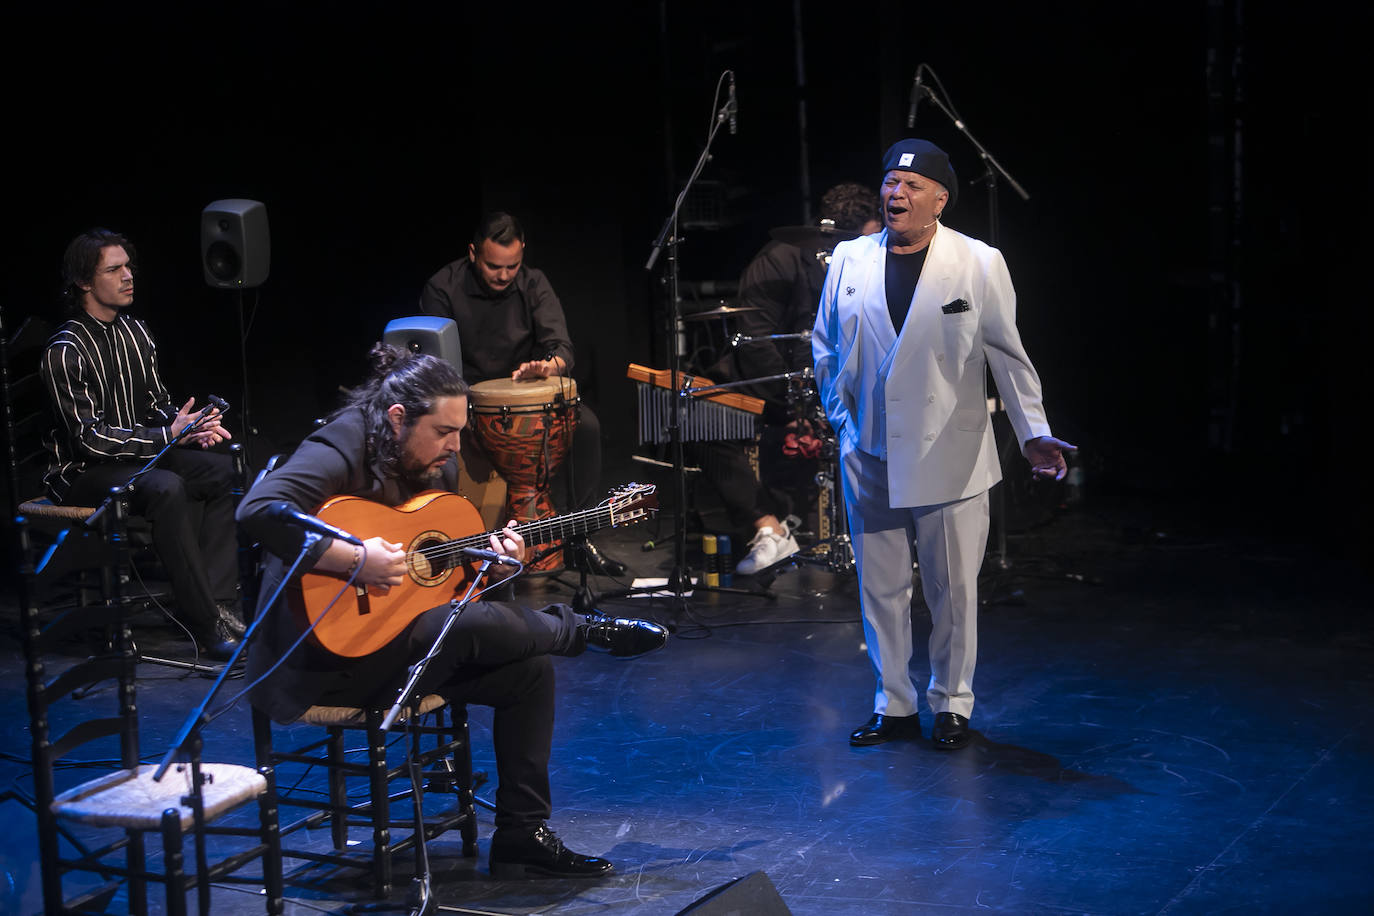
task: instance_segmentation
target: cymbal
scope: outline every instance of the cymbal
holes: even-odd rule
[[[729,306],[721,306],[714,309],[682,315],[681,319],[685,321],[706,320],[716,318],[726,318],[744,312],[760,311],[758,307],[745,306],[741,307]]]
[[[831,251],[838,242],[859,237],[859,232],[839,229],[830,224],[816,226],[788,226],[775,228],[770,231],[770,236],[776,240],[809,251],[824,250]]]

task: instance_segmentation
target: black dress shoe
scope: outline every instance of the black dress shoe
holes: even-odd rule
[[[216,628],[223,630],[227,636],[240,639],[245,635],[247,627],[240,615],[239,601],[217,601],[216,606],[220,625]]]
[[[201,654],[212,660],[225,661],[231,657],[241,642],[242,629],[235,632],[235,628],[231,622],[232,616],[217,611],[215,619],[207,624],[198,622],[188,626],[201,649]]]
[[[970,742],[970,736],[968,728],[969,721],[966,717],[950,712],[941,712],[936,715],[931,734],[931,740],[936,748],[944,750],[956,750],[964,747]]]
[[[614,871],[613,863],[603,858],[578,854],[567,849],[559,838],[543,824],[528,830],[498,829],[492,838],[489,856],[489,869],[493,877],[500,879],[520,879],[530,877],[576,878],[608,875]]]
[[[593,575],[602,575],[614,578],[622,576],[627,572],[625,564],[601,552],[590,540],[581,542],[576,548],[582,553],[579,562],[585,564],[587,573]]]
[[[240,640],[234,637],[218,638],[214,637],[209,634],[196,634],[196,639],[201,648],[201,654],[212,660],[219,661],[226,661],[230,659],[240,644]]]
[[[854,746],[867,746],[879,744],[895,739],[917,739],[921,737],[919,714],[901,717],[875,713],[865,724],[852,732],[849,737],[850,744]]]
[[[588,646],[616,657],[629,658],[660,649],[667,643],[668,631],[663,626],[649,621],[631,618],[613,618],[592,610],[587,616],[586,641]]]

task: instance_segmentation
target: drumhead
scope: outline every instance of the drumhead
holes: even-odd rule
[[[569,377],[555,376],[543,379],[493,379],[472,384],[469,398],[472,409],[493,408],[540,407],[561,401],[565,403],[574,402],[578,399],[576,381]]]

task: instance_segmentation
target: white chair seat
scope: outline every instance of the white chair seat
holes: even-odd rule
[[[86,782],[56,796],[51,809],[59,817],[95,826],[112,826],[149,830],[159,827],[164,810],[178,808],[183,831],[193,826],[193,812],[181,799],[189,793],[189,765],[177,764],[169,768],[160,783],[152,779],[158,765],[144,764],[135,771],[123,770]],[[205,820],[209,821],[237,806],[262,795],[267,789],[266,779],[251,767],[228,764],[202,763],[201,771],[206,780],[203,788]]]

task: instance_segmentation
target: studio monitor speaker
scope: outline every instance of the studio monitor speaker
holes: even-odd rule
[[[757,871],[722,885],[679,912],[676,916],[792,916],[789,910],[766,873]]]
[[[436,356],[450,362],[461,376],[463,369],[459,333],[455,320],[431,316],[414,316],[395,319],[387,323],[382,339],[384,343],[412,352]]]
[[[256,288],[267,279],[270,268],[270,237],[266,206],[261,202],[243,199],[217,200],[206,206],[201,215],[201,251],[205,281],[212,287],[226,289]]]

